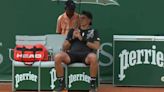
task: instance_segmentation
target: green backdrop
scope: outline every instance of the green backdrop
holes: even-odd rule
[[[101,80],[112,80],[113,67],[112,66],[112,38],[114,34],[126,34],[149,35],[160,35],[164,34],[164,25],[163,27],[164,21],[164,1],[162,0],[117,0],[120,6],[114,5],[110,5],[106,6],[94,4],[81,4],[80,10],[87,10],[92,12],[94,17],[93,23],[93,27],[95,27],[99,32],[101,37],[101,41],[103,50],[101,52],[100,61]],[[63,3],[61,2],[58,3],[52,0],[0,0],[0,45],[0,53],[3,57],[3,61],[0,65],[0,80],[11,80],[11,62],[8,58],[8,48],[13,48],[15,45],[15,35],[36,35],[53,34],[55,33],[56,23],[57,18],[64,10]],[[79,5],[77,5],[77,11],[79,11]]]

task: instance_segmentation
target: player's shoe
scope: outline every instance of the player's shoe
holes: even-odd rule
[[[63,92],[64,89],[65,91],[65,85],[64,81],[59,81],[59,85],[58,86],[55,90],[54,92]]]
[[[97,88],[95,84],[91,84],[89,92],[97,92]]]

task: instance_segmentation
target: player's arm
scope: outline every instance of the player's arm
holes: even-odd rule
[[[98,40],[92,41],[84,39],[80,36],[78,38],[80,39],[78,40],[85,41],[87,46],[92,49],[96,49],[95,50],[99,49],[100,45],[100,41]]]
[[[89,48],[97,50],[97,48],[98,50],[100,46],[100,42],[99,41],[96,41],[92,42],[87,42],[86,44]]]
[[[67,40],[65,40],[63,44],[63,51],[66,51],[70,49],[71,43]]]
[[[99,50],[100,45],[100,41],[98,40],[100,40],[97,34],[96,33],[96,37],[93,39],[86,39],[81,36],[79,32],[79,35],[77,36],[79,40],[86,42],[86,44],[89,48],[97,50],[98,48]],[[94,41],[93,42],[93,40],[94,40]]]
[[[74,39],[72,39],[73,37],[73,30],[70,30],[67,35],[66,39],[63,44],[63,48],[62,46],[63,51],[68,51],[70,49],[71,45],[71,44]]]
[[[97,50],[98,48],[99,50],[100,44],[100,40],[99,35],[97,31],[94,31],[94,37],[87,40],[86,44],[89,48]]]

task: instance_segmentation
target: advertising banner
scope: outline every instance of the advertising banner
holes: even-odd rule
[[[164,37],[158,36],[114,36],[114,50],[113,48],[114,54],[114,85],[119,86],[144,86],[163,87],[164,85],[164,73],[163,69],[164,65]]]

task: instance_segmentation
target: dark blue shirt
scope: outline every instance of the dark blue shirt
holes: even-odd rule
[[[97,31],[91,28],[87,29],[89,30],[83,30],[79,29],[81,35],[83,39],[81,42],[78,38],[74,39],[73,38],[73,31],[74,31],[76,30],[72,29],[69,31],[67,36],[66,39],[67,40],[71,43],[70,52],[80,52],[78,53],[82,52],[81,53],[93,52],[94,50],[90,48],[86,45],[86,42],[90,41],[88,42],[100,41],[99,35]]]

